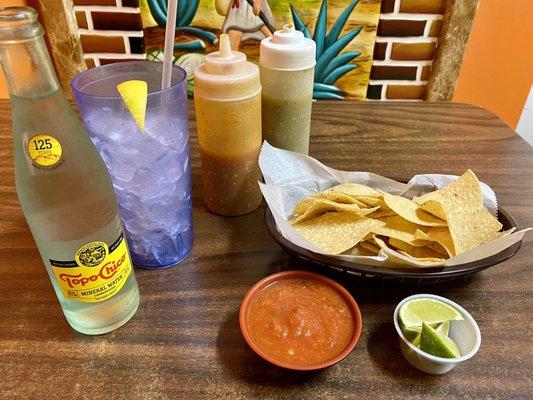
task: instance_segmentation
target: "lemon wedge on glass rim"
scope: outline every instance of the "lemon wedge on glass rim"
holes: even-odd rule
[[[125,81],[117,85],[117,89],[122,99],[124,104],[129,111],[135,121],[141,132],[143,132],[145,127],[145,118],[147,102],[148,90],[147,82],[139,80],[128,80],[130,81]]]

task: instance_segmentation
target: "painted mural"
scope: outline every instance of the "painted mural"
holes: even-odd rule
[[[176,37],[174,49],[175,63],[182,66],[190,72],[204,60],[206,54],[217,49],[218,36],[223,32],[229,35],[233,48],[246,53],[250,60],[257,62],[259,54],[259,42],[287,23],[291,23],[306,36],[313,39],[317,46],[315,82],[322,84],[313,97],[323,99],[366,99],[377,25],[380,14],[380,0],[179,0],[176,21]],[[148,59],[161,61],[166,22],[167,0],[141,0],[140,4],[145,38],[144,43]],[[191,73],[188,88],[192,92],[194,81]]]

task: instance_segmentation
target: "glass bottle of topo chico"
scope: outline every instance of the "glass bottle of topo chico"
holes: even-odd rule
[[[53,70],[43,39],[43,31],[38,22],[35,10],[27,7],[0,7],[0,58],[9,88],[13,119],[13,141],[16,187],[22,208],[67,320],[74,329],[85,334],[101,334],[114,330],[129,320],[136,312],[139,302],[139,293],[111,182],[104,165],[78,118],[65,98]]]

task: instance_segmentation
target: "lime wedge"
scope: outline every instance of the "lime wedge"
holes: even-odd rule
[[[417,298],[403,304],[399,311],[399,319],[403,326],[407,328],[420,327],[422,323],[433,324],[440,323],[451,320],[462,320],[463,318],[461,314],[454,308],[443,302],[430,298]]]
[[[423,322],[420,340],[420,349],[425,352],[439,357],[450,358],[456,358],[461,356],[459,349],[454,341],[441,333],[437,331],[427,324]]]
[[[421,334],[418,334],[412,342],[412,344],[419,348],[420,348]]]
[[[402,332],[407,340],[413,343],[416,337],[419,337],[421,332],[421,327],[405,327],[402,325],[400,325],[400,330],[401,328]]]
[[[450,325],[450,321],[448,320],[437,325],[435,329],[438,332],[446,336],[448,336]]]
[[[420,339],[422,327],[417,326],[413,327],[407,328],[400,324],[400,328],[406,339],[410,341],[414,346],[420,347]],[[446,335],[447,335],[448,331],[440,331],[442,325],[447,323],[449,328],[449,321],[439,324],[429,325],[434,328],[438,331]]]
[[[449,331],[450,321],[446,321],[440,324],[429,325],[434,328],[435,328],[436,331],[442,334],[447,336]],[[412,328],[405,328],[408,329],[419,332],[416,335],[413,340],[410,340],[413,345],[419,348],[420,348],[421,336],[421,332],[422,328],[420,327],[416,327]]]
[[[134,80],[129,81],[125,81],[117,85],[117,89],[126,107],[131,114],[140,130],[144,132],[145,124],[145,118],[147,101],[148,89],[146,81]]]

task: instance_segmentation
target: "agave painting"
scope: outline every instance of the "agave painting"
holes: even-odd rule
[[[317,18],[314,31],[312,36],[307,26],[292,5],[290,6],[293,21],[295,28],[303,33],[305,37],[314,39],[316,46],[316,60],[313,97],[315,99],[343,99],[342,91],[334,83],[340,78],[357,67],[357,64],[350,62],[361,54],[357,51],[349,51],[342,53],[341,52],[361,31],[363,27],[359,27],[346,33],[341,37],[341,33],[354,9],[360,0],[353,0],[344,10],[333,24],[327,33],[327,0],[323,0]]]
[[[174,44],[174,51],[201,51],[205,49],[205,40],[211,43],[215,43],[219,40],[214,33],[198,28],[189,26],[195,15],[198,9],[199,4],[199,0],[179,0],[177,5],[176,22],[176,32],[180,31],[194,35],[198,38],[187,42]],[[154,19],[160,27],[165,28],[167,23],[167,0],[147,0],[150,11]]]

